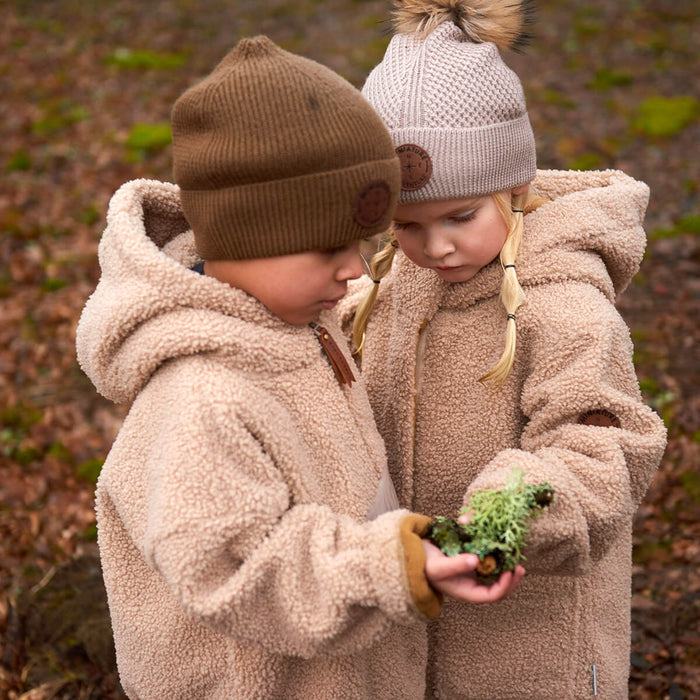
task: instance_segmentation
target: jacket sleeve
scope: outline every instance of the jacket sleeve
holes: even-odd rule
[[[296,476],[281,470],[309,455],[293,440],[269,439],[281,423],[267,425],[242,402],[236,407],[230,400],[191,396],[170,412],[167,428],[159,427],[158,447],[151,452],[144,551],[148,563],[159,572],[188,615],[241,643],[254,644],[274,653],[310,657],[317,654],[350,653],[375,641],[392,621],[407,623],[426,618],[418,612],[420,606],[433,600],[413,602],[411,577],[403,542],[412,537],[401,530],[408,528],[415,540],[425,523],[404,511],[389,512],[372,521],[363,523],[318,504],[293,504],[291,484]]]
[[[502,488],[513,467],[524,468],[527,483],[549,482],[555,492],[555,502],[532,524],[528,539],[526,568],[530,571],[557,574],[583,573],[591,568],[624,531],[630,531],[632,518],[650,483],[665,448],[666,430],[660,418],[642,402],[632,360],[632,347],[627,326],[607,298],[594,287],[582,283],[549,284],[528,290],[526,313],[521,310],[527,335],[520,406],[525,422],[518,449],[505,450],[497,455],[470,486],[465,501],[472,492],[490,488]]]

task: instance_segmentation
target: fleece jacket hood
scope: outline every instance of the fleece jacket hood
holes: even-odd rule
[[[107,226],[99,246],[102,274],[99,285],[85,307],[78,329],[78,358],[82,368],[102,395],[117,403],[132,401],[159,366],[178,357],[200,354],[225,354],[236,366],[264,373],[283,373],[298,365],[300,358],[290,358],[284,347],[272,341],[281,327],[294,330],[244,293],[188,269],[198,261],[193,245],[193,236],[180,208],[177,185],[137,179],[122,187],[111,200],[107,217]],[[303,328],[297,334],[307,338],[311,358],[315,350],[313,337]],[[201,278],[193,285],[193,276]]]

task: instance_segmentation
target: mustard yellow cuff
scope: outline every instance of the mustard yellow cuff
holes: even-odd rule
[[[439,614],[442,606],[443,596],[431,587],[425,575],[425,564],[426,558],[421,537],[426,534],[432,519],[427,516],[416,514],[409,514],[401,523],[401,537],[404,550],[409,587],[413,599],[417,609],[429,618],[436,618]]]

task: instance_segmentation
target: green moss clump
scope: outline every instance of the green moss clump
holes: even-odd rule
[[[657,96],[653,96],[641,103],[632,124],[646,135],[653,137],[669,137],[674,135],[699,118],[700,114],[700,102],[692,96],[679,96],[668,98]]]
[[[129,148],[138,150],[153,151],[161,149],[169,145],[172,140],[172,134],[170,124],[166,122],[152,124],[144,123],[138,123],[133,126],[127,139],[126,144]]]
[[[485,581],[495,580],[503,572],[513,570],[524,558],[522,551],[531,520],[553,501],[554,492],[549,484],[530,485],[523,483],[523,471],[514,469],[505,488],[497,490],[485,490],[472,495],[468,506],[460,512],[470,514],[469,522],[462,526],[457,520],[441,516],[435,518],[428,535],[429,539],[447,555],[452,556],[462,553],[474,553],[480,558],[480,564],[476,571],[478,576]]]
[[[606,67],[597,71],[595,77],[587,85],[592,89],[599,91],[605,91],[614,87],[630,85],[633,79],[629,73],[620,71],[615,71]]]
[[[133,69],[175,69],[179,68],[185,64],[187,60],[187,56],[182,53],[160,53],[147,50],[134,50],[123,47],[117,49],[105,58],[106,63],[122,68]]]

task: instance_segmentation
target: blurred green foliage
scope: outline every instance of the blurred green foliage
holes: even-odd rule
[[[149,152],[159,150],[169,145],[172,140],[172,134],[170,124],[166,122],[152,124],[144,123],[135,124],[132,128],[126,141],[127,147],[134,151],[142,151]]]
[[[680,475],[681,484],[683,488],[691,497],[696,503],[700,503],[700,473],[693,471],[687,471]]]
[[[120,68],[135,69],[173,69],[178,68],[184,65],[188,59],[187,55],[183,53],[160,53],[148,50],[134,50],[124,47],[119,47],[105,58],[105,62],[110,65],[114,65]]]
[[[653,96],[643,101],[639,106],[637,113],[634,117],[632,123],[635,128],[652,137],[669,137],[675,135],[695,120],[700,116],[700,101],[690,96],[681,96],[671,97]]]
[[[25,171],[30,169],[32,164],[31,158],[26,149],[19,149],[11,155],[6,164],[5,169],[7,172],[18,171]]]
[[[78,476],[92,483],[96,483],[105,460],[103,459],[95,458],[86,461],[80,464],[76,468],[76,472]]]
[[[567,165],[568,169],[575,170],[594,170],[601,169],[604,165],[602,157],[599,154],[591,152],[586,152],[575,157],[570,160]]]
[[[42,290],[46,292],[54,292],[59,290],[67,286],[68,282],[64,280],[56,278],[45,278],[42,283]]]
[[[596,72],[595,78],[588,83],[588,87],[595,90],[604,91],[614,87],[627,85],[631,84],[633,79],[631,75],[627,72],[615,71],[605,67]]]
[[[66,127],[85,120],[91,116],[90,111],[84,106],[67,99],[62,98],[55,100],[50,100],[42,105],[43,117],[32,124],[32,132],[39,136],[47,136],[58,132]]]
[[[673,238],[683,234],[689,234],[700,235],[700,215],[696,214],[687,214],[680,218],[673,227],[667,228],[657,228],[649,234],[649,240],[655,240]]]

